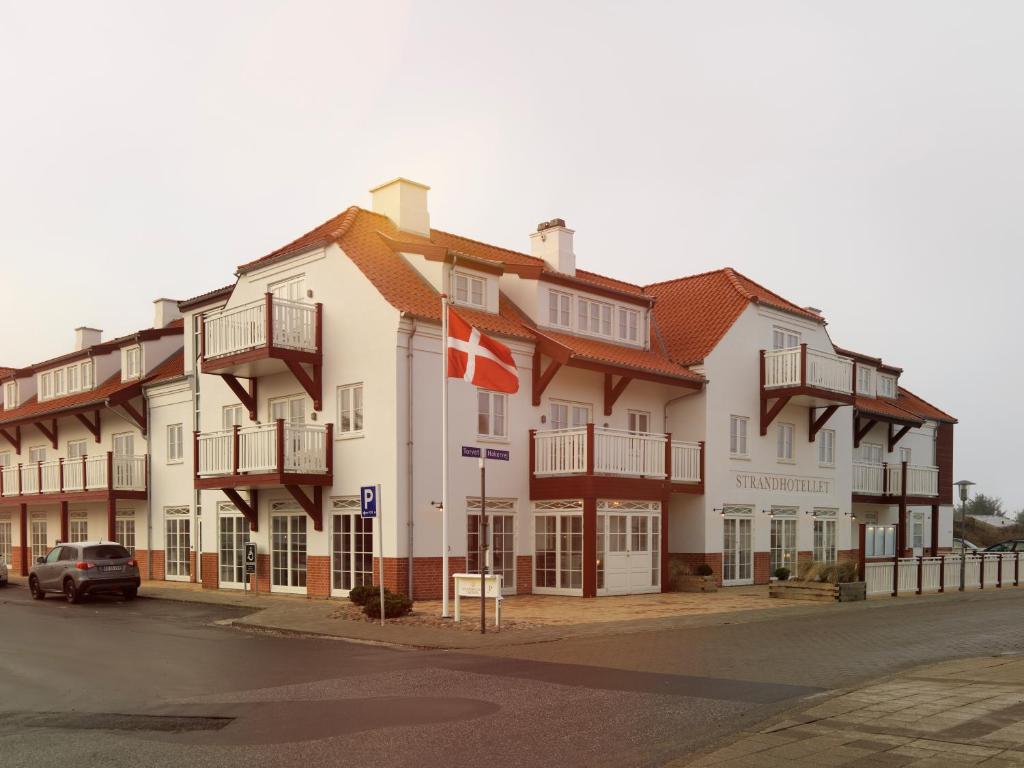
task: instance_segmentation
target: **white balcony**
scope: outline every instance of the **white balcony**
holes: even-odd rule
[[[110,452],[70,459],[62,459],[4,467],[0,477],[0,488],[4,497],[81,493],[95,491],[133,492],[145,493],[147,488],[146,456],[114,456]]]
[[[242,427],[196,435],[196,470],[198,478],[235,477],[274,474],[329,475],[333,446],[333,425],[286,424],[282,419],[274,423]]]
[[[766,390],[804,387],[847,395],[853,395],[853,360],[822,351],[807,348],[805,344],[798,347],[764,352],[764,386]]]
[[[225,309],[203,314],[203,358],[208,360],[264,348],[273,348],[312,353],[318,352],[318,306],[279,298],[268,294],[264,299]]]
[[[695,442],[676,441],[672,440],[672,457],[671,464],[672,474],[671,481],[678,483],[700,483],[702,479],[702,444]]]
[[[889,496],[902,496],[902,465],[897,463],[893,464],[878,464],[862,462],[853,462],[853,493],[866,495]],[[907,464],[907,496],[916,497],[925,497],[938,496],[938,486],[939,468],[934,466],[921,466]]]

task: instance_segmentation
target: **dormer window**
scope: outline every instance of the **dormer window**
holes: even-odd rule
[[[486,284],[484,279],[471,276],[464,273],[454,273],[454,298],[457,303],[464,305],[481,308],[485,308],[486,300]]]
[[[12,381],[5,384],[4,389],[4,408],[9,410],[18,407],[18,387],[16,381]]]
[[[571,324],[571,295],[553,290],[549,292],[549,325],[565,328],[569,328]]]
[[[639,342],[639,321],[640,315],[639,311],[619,308],[618,312],[619,326],[618,332],[619,338],[626,341],[635,342]]]
[[[612,336],[612,305],[587,299],[577,298],[578,310],[578,322],[579,330],[596,335]]]
[[[875,396],[874,382],[875,370],[872,368],[861,366],[857,366],[857,393],[871,397]]]
[[[138,379],[141,375],[142,361],[142,351],[140,346],[133,346],[125,349],[123,355],[122,380]]]
[[[93,373],[93,363],[91,360],[82,363],[80,368],[81,372],[81,389],[86,390],[90,389],[94,386]]]
[[[880,374],[878,377],[877,388],[877,394],[879,397],[896,398],[896,381],[895,377]]]
[[[45,373],[40,376],[39,388],[40,392],[40,400],[45,400],[53,397],[53,382],[51,373]]]

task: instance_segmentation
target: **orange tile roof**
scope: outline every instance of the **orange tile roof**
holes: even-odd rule
[[[855,399],[855,406],[857,410],[870,415],[877,415],[887,419],[891,419],[907,423],[921,424],[921,420],[917,415],[901,407],[895,399],[887,398],[871,398],[858,395]]]
[[[901,407],[925,419],[940,421],[957,424],[957,419],[947,413],[932,405],[903,387],[901,385],[898,389],[899,393],[899,402]]]
[[[188,309],[196,306],[222,297],[226,298],[230,295],[235,286],[235,282],[226,286],[208,291],[198,295],[178,301],[178,306],[180,310]]]
[[[624,368],[666,376],[699,384],[704,381],[703,377],[692,371],[675,363],[656,352],[628,347],[593,339],[557,332],[545,328],[536,330],[536,334],[541,337],[546,337],[570,349],[573,357]]]
[[[184,350],[178,350],[157,366],[153,370],[147,378],[145,382],[146,385],[159,383],[184,376]]]
[[[821,316],[799,307],[730,268],[725,268],[700,274],[645,286],[644,290],[655,297],[654,317],[670,356],[680,364],[689,365],[701,363],[727,332],[749,303],[758,303],[820,323],[825,322]]]

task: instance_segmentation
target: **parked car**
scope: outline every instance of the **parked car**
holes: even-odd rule
[[[1016,552],[1014,551],[1024,552],[1024,540],[1010,540],[991,545],[985,548],[983,551],[988,552]]]
[[[111,542],[96,541],[56,545],[45,557],[39,557],[29,572],[29,586],[33,599],[42,600],[48,592],[58,592],[63,594],[69,603],[76,603],[84,596],[99,593],[121,593],[128,601],[136,597],[140,583],[140,574],[137,562],[122,545]]]
[[[6,563],[4,559],[0,558],[0,587],[6,587],[8,583],[8,568]]]

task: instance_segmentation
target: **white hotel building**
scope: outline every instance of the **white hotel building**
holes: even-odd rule
[[[901,550],[936,553],[950,549],[953,418],[899,386],[899,368],[834,346],[818,310],[801,308],[729,268],[643,287],[576,268],[572,231],[557,219],[531,233],[529,255],[430,228],[427,187],[401,178],[372,190],[373,211],[352,207],[282,248],[237,268],[235,284],[173,305],[159,299],[155,327],[109,343],[85,336],[70,355],[21,369],[0,369],[5,402],[0,413],[0,553],[20,572],[54,541],[99,534],[131,542],[146,578],[200,581],[209,588],[242,589],[242,543],[257,542],[255,590],[342,597],[352,586],[376,578],[374,533],[358,514],[359,487],[381,484],[385,584],[417,598],[437,598],[441,592],[441,300],[444,291],[467,321],[510,346],[520,371],[520,391],[512,396],[477,390],[461,380],[450,381],[449,553],[452,573],[477,569],[479,477],[475,461],[460,458],[461,445],[508,449],[510,461],[489,461],[487,484],[494,564],[507,592],[593,596],[665,590],[672,562],[708,563],[724,585],[767,582],[778,565],[856,557],[860,523],[897,524]],[[79,367],[72,390],[68,366],[92,364],[88,378]]]

